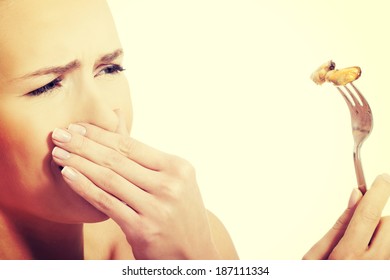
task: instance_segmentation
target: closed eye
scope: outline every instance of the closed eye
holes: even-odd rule
[[[62,80],[61,78],[56,78],[47,84],[26,94],[28,96],[39,96],[43,94],[47,94],[58,88],[62,86],[61,84]]]

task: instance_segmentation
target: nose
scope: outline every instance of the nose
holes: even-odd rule
[[[119,122],[118,117],[114,110],[119,110],[120,105],[115,103],[115,96],[105,93],[101,90],[96,87],[84,87],[82,91],[79,95],[79,99],[77,109],[77,114],[81,119],[77,121],[86,122],[100,127],[107,130],[111,131],[115,131],[117,129]]]

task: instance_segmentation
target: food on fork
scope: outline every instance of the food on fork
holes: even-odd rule
[[[320,66],[316,71],[312,73],[311,78],[316,84],[320,85],[326,82],[330,82],[337,86],[343,86],[358,79],[361,74],[361,68],[357,66],[345,68],[339,70],[335,69],[336,65],[333,61],[328,61]]]
[[[315,83],[320,85],[324,83],[326,81],[325,77],[326,75],[329,71],[333,71],[335,68],[335,63],[332,61],[328,61],[320,66],[316,71],[312,73],[311,78]]]
[[[356,66],[354,67],[350,67],[338,70],[334,70],[330,71],[326,74],[325,79],[330,82],[337,86],[343,86],[349,83],[354,81],[360,77],[361,73],[361,68]]]

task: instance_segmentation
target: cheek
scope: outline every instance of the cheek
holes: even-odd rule
[[[50,156],[53,145],[50,140],[51,132],[54,129],[53,124],[56,120],[45,116],[45,111],[40,109],[36,111],[30,109],[24,108],[22,103],[16,107],[9,104],[4,107],[0,108],[0,119],[2,120],[0,124],[0,151],[1,155],[0,162],[0,193],[4,195],[6,191],[9,196],[27,196],[29,192],[36,191],[40,186],[52,184],[53,175],[50,168],[51,156]]]
[[[34,123],[28,122],[16,125],[8,122],[8,126],[2,125],[0,128],[3,132],[0,137],[0,148],[2,155],[0,163],[0,173],[3,178],[7,178],[12,181],[7,183],[15,184],[13,183],[19,181],[24,184],[28,181],[28,185],[36,185],[39,181],[42,182],[42,177],[47,177],[49,170],[48,168],[50,161],[49,157],[52,146],[53,146],[49,141],[50,130],[46,130],[41,127],[37,127]]]

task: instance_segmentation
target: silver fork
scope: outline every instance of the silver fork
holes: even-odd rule
[[[351,116],[352,132],[354,140],[353,157],[355,167],[355,171],[359,190],[364,194],[367,189],[361,161],[360,153],[360,149],[362,145],[365,140],[369,135],[372,130],[373,126],[373,119],[372,112],[368,103],[364,97],[358,89],[351,82],[350,84],[353,90],[350,90],[347,86],[343,86],[344,90],[339,87],[337,87],[338,90],[344,98],[347,104],[350,111]]]

